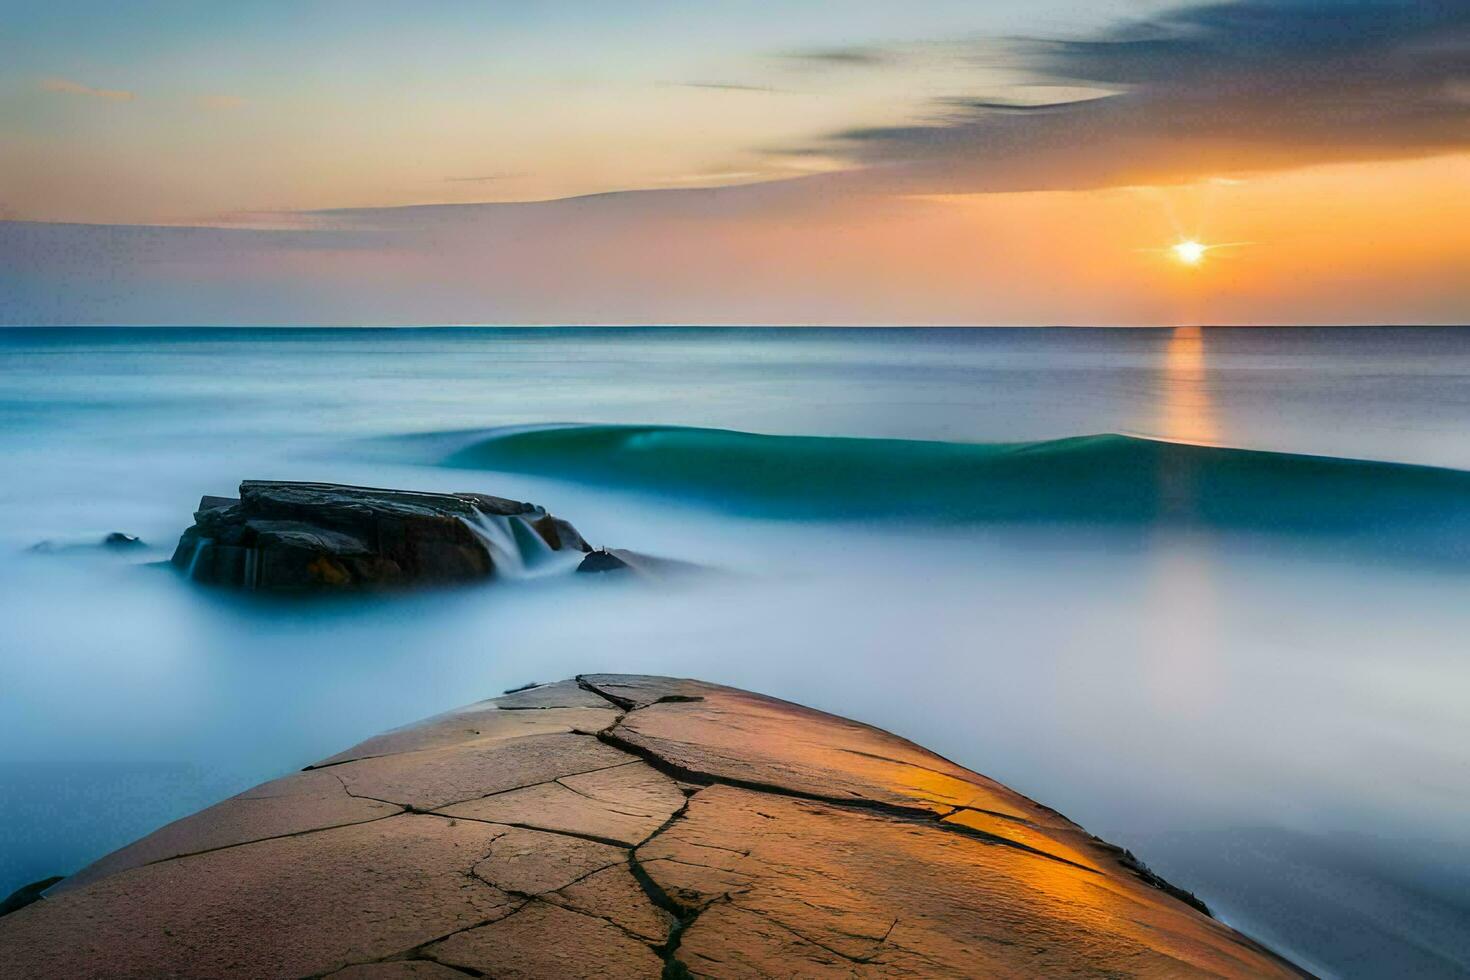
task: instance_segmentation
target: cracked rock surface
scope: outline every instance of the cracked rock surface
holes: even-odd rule
[[[1093,837],[1054,811],[887,732],[774,699],[692,680],[618,675],[593,675],[523,690],[389,733],[176,822],[92,865],[0,922],[0,977],[332,977],[341,980],[440,980],[451,977],[876,977],[1116,975],[1299,976],[1292,965],[1208,916],[1192,898],[1148,872],[1132,855]]]

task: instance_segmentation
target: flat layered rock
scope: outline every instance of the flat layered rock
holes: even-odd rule
[[[512,913],[524,903],[469,874],[503,830],[489,825],[409,814],[379,821],[229,847],[134,868],[34,904],[0,920],[0,976],[36,978],[279,977],[313,975],[360,962],[381,960]]]
[[[674,781],[644,763],[635,760],[611,767],[561,776],[554,780],[445,807],[441,811],[450,815],[571,834],[631,847],[646,839],[685,805],[684,793]]]
[[[210,807],[186,820],[173,823],[105,857],[56,885],[51,894],[69,891],[118,871],[239,844],[371,821],[402,812],[405,806],[350,796],[340,779],[330,772],[312,771],[290,775],[254,788]]]
[[[1157,878],[1128,853],[1099,840],[1047,807],[887,732],[792,704],[698,681],[622,675],[595,675],[518,691],[383,736],[177,822],[107,857],[0,921],[0,977],[335,977],[341,980],[431,980],[465,975],[506,977],[1122,975],[1299,976],[1293,966],[1215,920],[1192,897]]]
[[[536,505],[477,493],[440,494],[317,483],[245,481],[238,498],[203,496],[193,525],[182,534],[172,564],[200,583],[279,592],[378,589],[472,581],[519,569],[553,551],[582,555],[591,548],[573,526]]]

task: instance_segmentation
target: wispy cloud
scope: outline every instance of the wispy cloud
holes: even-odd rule
[[[696,183],[706,182],[721,184],[752,179],[771,175],[769,171],[757,170],[727,170],[714,172],[683,174],[665,177],[663,183],[675,184]]]
[[[817,148],[878,169],[884,182],[907,182],[917,189],[947,191],[1096,186],[1150,180],[1186,179],[1239,170],[1274,169],[1325,162],[1403,157],[1470,149],[1470,105],[1453,95],[1470,83],[1470,5],[1460,0],[1244,0],[1187,7],[1152,21],[1133,23],[1091,39],[1017,41],[1014,52],[1043,80],[1110,91],[1106,97],[1029,108],[989,97],[940,101],[941,118],[931,123],[842,131]]]
[[[892,62],[895,58],[892,53],[878,48],[868,47],[851,47],[847,48],[820,49],[789,52],[782,55],[783,58],[816,66],[861,67],[876,66]]]
[[[523,178],[530,175],[523,172],[502,172],[475,176],[448,176],[441,179],[445,182],[456,183],[476,183]]]
[[[111,101],[131,101],[136,97],[133,92],[124,90],[95,88],[72,80],[58,77],[41,78],[40,85],[42,90],[50,92],[86,96]]]
[[[677,87],[713,90],[743,92],[770,93],[783,91],[771,86],[735,83],[707,81],[690,81],[688,82],[670,82],[665,84]]]

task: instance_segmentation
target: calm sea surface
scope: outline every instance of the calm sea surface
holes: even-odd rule
[[[1470,470],[1470,329],[1171,330],[0,330],[0,895],[39,877],[69,872],[167,821],[388,728],[529,682],[597,670],[692,675],[771,693],[887,727],[1050,804],[1203,897],[1221,917],[1322,973],[1347,976],[1470,974],[1470,643],[1470,479],[1386,463]],[[226,494],[245,478],[313,479],[424,489],[479,490],[544,503],[594,540],[714,566],[726,572],[664,587],[557,577],[374,600],[285,605],[204,592],[147,563],[166,558],[201,494]],[[1036,447],[1002,488],[973,450],[912,443],[1028,443],[1108,433],[1190,444],[1189,451],[1121,439]],[[1065,494],[1113,475],[1170,506],[1120,515]],[[607,431],[590,455],[560,427],[586,423],[653,427]],[[664,426],[883,441],[752,440]],[[142,536],[147,551],[111,554],[94,543],[114,529]]]

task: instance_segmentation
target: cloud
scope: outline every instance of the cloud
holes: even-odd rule
[[[845,48],[821,49],[785,53],[782,57],[789,60],[806,63],[813,66],[844,67],[867,67],[887,64],[895,59],[890,52],[876,48],[864,47]]]
[[[110,101],[131,101],[137,96],[131,91],[95,88],[75,81],[58,77],[48,77],[40,80],[40,87],[44,91],[93,97]]]
[[[678,87],[726,91],[770,93],[782,91],[770,86],[734,83],[690,81],[692,82],[673,82],[668,84]]]
[[[731,183],[769,175],[769,171],[755,170],[725,170],[712,172],[683,174],[666,177],[663,182],[673,184],[708,182],[713,183]]]
[[[523,172],[502,172],[476,176],[450,176],[442,178],[443,182],[460,183],[474,183],[523,178],[530,175]]]
[[[1020,41],[1014,52],[1046,82],[1107,89],[1107,97],[1027,108],[989,97],[936,102],[943,115],[922,125],[854,129],[835,134],[815,151],[833,153],[870,168],[866,178],[920,190],[949,191],[1084,187],[1136,182],[1185,179],[1225,172],[1280,168],[1335,161],[1408,157],[1470,149],[1470,104],[1457,96],[1470,81],[1470,4],[1462,0],[1247,0],[1187,7],[1152,21],[1133,23],[1092,39]]]

